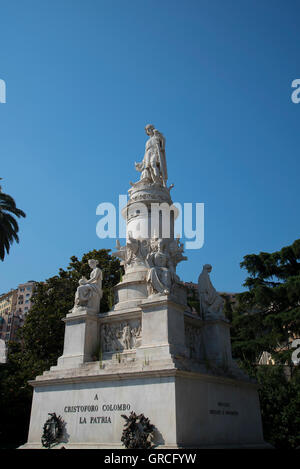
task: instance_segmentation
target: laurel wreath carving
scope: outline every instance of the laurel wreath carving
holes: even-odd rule
[[[155,428],[150,422],[149,418],[147,418],[142,414],[136,415],[136,412],[131,412],[128,418],[126,415],[121,415],[126,421],[123,431],[122,435],[121,440],[124,446],[128,449],[134,449],[139,448],[144,449],[148,449],[152,447],[152,442],[153,432]]]
[[[49,417],[46,421],[43,427],[43,433],[41,439],[42,444],[45,448],[49,449],[53,446],[59,443],[62,437],[64,431],[65,423],[61,416],[57,416],[56,413],[48,413]]]

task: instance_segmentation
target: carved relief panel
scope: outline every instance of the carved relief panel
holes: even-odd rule
[[[118,322],[102,323],[100,331],[100,336],[102,352],[114,352],[134,349],[140,346],[141,340],[141,320],[139,319]]]

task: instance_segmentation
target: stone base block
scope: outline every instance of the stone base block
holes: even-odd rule
[[[93,355],[97,354],[99,347],[99,336],[98,315],[89,313],[85,308],[81,308],[81,310],[69,314],[63,319],[66,324],[65,329],[64,346],[63,355],[58,358],[57,366],[51,368],[53,369],[62,368],[71,368],[93,360]]]
[[[160,448],[194,448],[217,447],[222,448],[267,447],[263,440],[259,403],[256,388],[253,384],[226,378],[175,370],[141,370],[130,373],[113,373],[100,376],[93,375],[81,377],[70,374],[68,378],[54,378],[55,373],[50,373],[46,376],[33,382],[34,392],[28,442],[23,448],[40,448],[43,426],[51,411],[62,417],[66,423],[65,434],[61,444],[67,448],[120,448],[122,432],[125,421],[120,415],[124,414],[129,415],[131,411],[144,414],[156,428],[153,442]]]

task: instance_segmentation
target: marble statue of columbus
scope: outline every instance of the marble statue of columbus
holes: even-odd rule
[[[213,286],[211,282],[209,274],[212,270],[212,266],[208,264],[205,264],[201,273],[198,279],[198,290],[200,306],[200,313],[204,319],[224,318],[223,311],[224,300],[218,293]]]
[[[135,167],[137,171],[141,172],[141,176],[140,181],[158,184],[161,184],[166,187],[166,182],[168,178],[167,171],[165,151],[165,139],[161,133],[151,124],[147,124],[145,128],[146,133],[149,137],[146,143],[144,157],[142,163],[135,163]]]
[[[88,262],[89,267],[92,269],[89,280],[83,277],[79,280],[79,285],[76,292],[75,297],[75,304],[71,312],[75,312],[76,309],[84,307],[92,312],[98,313],[100,306],[100,301],[103,295],[102,284],[103,276],[102,271],[98,266],[98,261],[91,258]]]

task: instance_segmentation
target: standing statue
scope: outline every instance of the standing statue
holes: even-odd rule
[[[102,297],[103,293],[102,286],[103,275],[101,269],[97,267],[98,261],[91,258],[88,262],[89,267],[92,269],[89,280],[83,277],[79,280],[79,285],[76,292],[75,297],[75,304],[71,312],[75,312],[76,309],[83,307],[91,312],[98,313],[100,308],[100,301]]]
[[[218,293],[213,286],[211,282],[209,274],[212,270],[212,266],[208,264],[204,264],[202,272],[199,276],[198,281],[198,290],[200,305],[200,313],[204,319],[209,319],[224,318],[223,311],[224,300]]]
[[[161,184],[166,188],[166,183],[168,178],[167,171],[165,151],[165,138],[152,124],[148,124],[145,128],[146,133],[149,137],[146,143],[144,157],[142,163],[135,163],[135,167],[137,171],[141,172],[141,176],[140,181],[152,183],[157,184]]]

